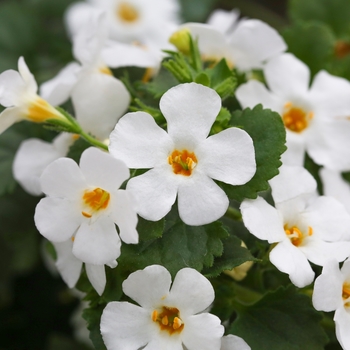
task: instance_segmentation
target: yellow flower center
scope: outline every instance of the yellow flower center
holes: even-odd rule
[[[194,153],[186,150],[178,151],[179,150],[174,150],[170,156],[168,158],[168,163],[172,166],[174,174],[178,174],[186,176],[190,176],[198,161]]]
[[[176,308],[163,306],[161,312],[154,310],[152,313],[152,319],[153,321],[158,323],[161,330],[163,330],[168,331],[170,335],[174,334],[175,333],[179,333],[183,330],[184,326],[184,324],[181,319],[179,315],[179,310]]]
[[[300,133],[308,127],[309,123],[313,117],[313,112],[305,112],[303,109],[293,106],[293,104],[289,102],[285,104],[284,109],[282,116],[282,119],[284,123],[286,128],[294,132]]]
[[[288,227],[287,223],[286,225],[285,223],[284,228],[285,232],[288,237],[293,245],[298,247],[299,246],[302,244],[305,237],[310,236],[313,234],[313,229],[309,225],[308,230],[308,231],[306,235],[296,226]]]
[[[137,21],[139,17],[139,13],[137,9],[133,6],[127,2],[122,2],[118,5],[117,12],[117,17],[121,19],[121,20],[125,22],[130,23]]]
[[[113,74],[109,67],[105,66],[101,66],[99,69],[99,71],[100,73],[108,75],[113,76]]]
[[[343,285],[342,293],[342,297],[344,301],[344,306],[346,307],[350,307],[350,283],[345,282]]]
[[[67,121],[65,117],[51,105],[46,101],[40,97],[38,95],[37,97],[29,102],[29,106],[27,111],[26,116],[29,120],[33,122],[40,123],[47,121],[49,119],[58,119],[62,120]]]
[[[102,209],[106,209],[108,206],[110,198],[110,194],[106,191],[100,188],[96,188],[93,190],[86,190],[83,195],[83,202],[86,208],[83,212],[82,210],[82,215],[88,218],[91,218],[94,213]]]

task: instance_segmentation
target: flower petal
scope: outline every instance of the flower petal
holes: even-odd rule
[[[17,122],[24,119],[22,116],[21,109],[18,107],[9,107],[11,108],[6,108],[0,115],[0,134],[2,133],[11,126]]]
[[[40,183],[40,177],[45,168],[52,162],[61,156],[60,152],[55,147],[52,143],[45,142],[40,139],[31,138],[22,142],[16,153],[13,165],[13,173],[14,177],[29,194],[36,196],[38,196],[42,194]]]
[[[336,329],[336,336],[343,349],[349,349],[350,347],[350,334],[349,330],[350,318],[350,313],[344,307],[338,308],[335,313],[334,318]]]
[[[303,215],[306,221],[312,228],[315,233],[323,240],[330,242],[338,241],[349,235],[350,227],[350,217],[344,206],[338,201],[335,198],[323,196],[319,196],[312,201],[309,205],[306,212]]]
[[[215,9],[210,15],[207,21],[207,23],[224,34],[229,32],[233,27],[239,19],[240,13],[237,9],[235,9],[231,11],[227,11],[219,9]]]
[[[80,276],[82,266],[82,262],[78,259],[72,254],[72,247],[73,243],[71,239],[66,240],[68,241],[60,242],[52,242],[56,251],[57,257],[56,266],[62,277],[62,278],[69,287],[69,288],[73,288],[77,282]]]
[[[248,82],[239,86],[236,91],[235,95],[238,100],[240,104],[243,108],[253,108],[260,103],[265,109],[268,108],[276,112],[281,113],[285,101],[269,91],[261,82],[254,80],[249,80]]]
[[[115,158],[108,153],[94,147],[90,147],[82,153],[79,166],[89,185],[99,187],[111,193],[116,193],[121,184],[129,178],[130,174],[129,170],[123,162]]]
[[[325,264],[322,271],[322,274],[316,278],[314,285],[314,289],[312,297],[313,306],[319,311],[324,311],[328,312],[336,310],[338,308],[343,306],[342,295],[343,281],[343,277],[339,269],[339,263],[335,260],[332,259]]]
[[[113,44],[103,49],[101,55],[103,60],[107,66],[113,68],[133,66],[138,67],[145,67],[156,68],[159,64],[159,59],[150,51],[145,48],[133,45],[117,42],[113,42]]]
[[[18,72],[14,70],[7,70],[0,74],[0,104],[6,107],[18,106],[22,103],[21,98],[24,92],[25,92],[26,86],[22,78]]]
[[[133,197],[129,191],[123,190],[119,190],[111,203],[112,209],[111,216],[116,224],[118,225],[120,238],[126,243],[131,244],[129,243],[136,244],[139,242],[139,236],[136,228],[138,220],[137,215],[135,209],[135,202]]]
[[[102,314],[100,327],[102,336],[107,349],[114,350],[122,350],[131,349],[136,350],[141,348],[147,344],[153,337],[151,315],[147,310],[127,302],[110,302],[107,305]]]
[[[350,188],[349,184],[343,179],[340,172],[329,170],[331,169],[322,168],[319,172],[323,185],[323,191],[326,196],[331,196],[337,199],[346,207],[348,212],[350,212]]]
[[[53,242],[64,242],[71,238],[81,223],[81,215],[77,209],[75,203],[66,199],[48,197],[40,200],[40,201],[36,207],[34,218],[37,229],[44,237]]]
[[[176,199],[178,187],[178,183],[172,174],[168,175],[170,172],[168,163],[165,166],[152,169],[141,175],[133,178],[128,181],[127,190],[131,192],[136,201],[136,210],[139,215],[147,220],[157,221],[164,217],[170,210]]]
[[[277,244],[277,246],[273,248],[270,254],[270,259],[271,263],[275,265],[280,271],[288,274],[291,281],[296,287],[302,288],[312,283],[314,278],[314,273],[305,255],[287,239]]]
[[[254,200],[247,199],[243,201],[240,207],[241,212],[243,221],[248,230],[255,236],[262,240],[266,240],[270,243],[281,242],[286,236],[283,227],[283,220],[281,216],[277,210],[272,206],[266,202],[263,198],[259,197]]]
[[[325,242],[319,239],[310,239],[303,245],[298,248],[301,250],[308,260],[317,265],[322,266],[326,264],[328,260],[333,259],[337,260],[339,262],[343,261],[350,256],[350,242],[340,241],[342,242]]]
[[[287,47],[283,39],[276,30],[267,24],[257,19],[250,19],[248,20],[240,20],[232,33],[229,41],[231,46],[234,50],[235,54],[235,64],[238,69],[244,71],[250,70],[254,68],[261,68],[262,62],[275,56],[285,51]]]
[[[114,223],[110,218],[101,216],[95,222],[89,222],[90,218],[84,221],[79,228],[75,236],[73,247],[73,254],[83,262],[96,265],[101,265],[106,264],[120,256],[120,249],[121,243],[115,227]]]
[[[199,161],[197,167],[202,170],[205,174],[214,179],[233,185],[242,185],[249,181],[254,175],[256,171],[255,151],[252,139],[247,132],[238,128],[230,128],[208,138],[200,144],[196,151]]]
[[[85,264],[85,268],[86,270],[87,276],[90,282],[99,295],[101,296],[105,288],[106,282],[106,278],[105,269],[104,265]]]
[[[139,270],[129,275],[129,276],[123,283],[123,290],[125,294],[137,302],[140,306],[153,312],[153,308],[159,307],[160,303],[168,297],[171,281],[171,276],[168,270],[162,266],[158,265],[151,265],[142,270]]]
[[[18,70],[25,84],[26,88],[26,92],[34,94],[36,94],[38,87],[35,79],[33,75],[26,64],[24,58],[20,57],[18,61]]]
[[[42,175],[40,180],[41,184],[41,189],[46,195],[74,200],[79,199],[80,193],[88,187],[80,169],[77,163],[71,159],[67,158],[61,158],[56,160],[46,167]]]
[[[184,320],[185,326],[182,332],[182,340],[186,348],[190,349],[213,350],[220,350],[221,342],[221,338],[224,332],[224,328],[221,324],[221,322],[219,318],[215,316],[208,313],[201,313],[203,314],[193,315],[189,317]]]
[[[167,91],[162,97],[160,101],[160,108],[164,115],[168,123],[168,133],[174,141],[176,143],[186,138],[191,138],[194,144],[199,141],[201,141],[207,137],[212,126],[221,108],[221,98],[214,90],[199,84],[193,83],[189,83],[176,86]]]
[[[310,74],[309,68],[305,64],[290,53],[286,53],[270,59],[265,66],[264,71],[266,80],[269,87],[276,95],[286,97],[306,95],[309,88]]]
[[[179,270],[175,277],[168,298],[164,300],[167,306],[174,306],[179,309],[182,317],[187,317],[201,312],[211,305],[214,299],[214,290],[209,280],[197,271],[191,268],[184,268]]]
[[[229,335],[223,337],[221,343],[221,349],[219,350],[251,350],[250,346],[241,338],[237,336],[229,334]]]
[[[91,73],[86,75],[77,82],[72,91],[72,100],[76,114],[76,118],[84,130],[101,140],[107,139],[115,126],[119,118],[124,114],[128,107],[130,102],[130,95],[122,82],[115,78],[106,74],[98,73]]]
[[[46,100],[51,104],[55,106],[60,105],[68,100],[71,94],[73,88],[77,81],[77,75],[81,68],[79,64],[75,62],[71,62],[60,71],[54,78],[47,81],[40,86],[40,96]]]
[[[152,116],[144,112],[127,113],[123,118],[120,119],[110,137],[109,152],[116,158],[123,160],[129,168],[151,168],[162,162],[166,163],[169,153],[173,147],[173,143],[168,134],[156,124]]]
[[[187,181],[182,181],[178,189],[178,208],[180,217],[185,224],[195,226],[207,224],[217,220],[223,216],[227,210],[229,203],[227,196],[223,190],[210,178],[207,175],[197,172],[190,177],[192,178],[183,179]]]
[[[292,199],[300,195],[311,193],[315,193],[317,186],[316,180],[313,177],[306,169],[302,167],[284,165],[279,168],[279,174],[273,178],[269,181],[272,191],[272,195],[275,203],[277,203]]]

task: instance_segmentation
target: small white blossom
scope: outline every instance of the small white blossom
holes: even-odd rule
[[[219,350],[251,350],[250,346],[241,338],[237,336],[233,335],[229,334],[231,335],[224,336],[222,339],[221,345],[221,349]]]
[[[129,192],[124,190],[119,190],[120,185],[129,177],[129,169],[120,161],[112,157],[108,154],[92,147],[83,152],[80,161],[80,167],[70,158],[61,158],[53,162],[46,168],[41,177],[41,189],[48,196],[40,201],[36,208],[35,215],[35,223],[40,233],[49,240],[53,242],[63,242],[72,241],[72,251],[75,257],[88,264],[97,265],[109,264],[120,256],[120,239],[114,224],[118,225],[120,238],[127,243],[138,243],[138,234],[136,230],[137,217],[133,207],[133,202]]]
[[[348,258],[344,263],[341,269],[339,269],[339,263],[335,260],[330,260],[323,268],[322,273],[315,281],[312,299],[314,307],[318,310],[329,312],[335,310],[334,318],[336,329],[336,337],[344,350],[350,350],[350,334],[349,330],[350,324],[350,261]]]
[[[160,107],[167,121],[167,132],[158,126],[151,115],[144,112],[129,113],[120,119],[110,137],[110,144],[109,148],[112,155],[124,161],[129,168],[144,169],[153,168],[142,175],[132,178],[127,185],[127,189],[132,191],[138,203],[137,212],[147,220],[157,221],[163,217],[169,212],[177,197],[180,217],[187,225],[201,225],[212,222],[223,216],[227,209],[229,204],[226,194],[212,179],[218,180],[233,185],[242,185],[249,181],[254,175],[256,170],[254,146],[251,137],[243,130],[236,128],[229,128],[215,135],[208,137],[212,125],[221,108],[221,99],[215,91],[202,85],[191,83],[176,86],[165,93],[161,98]]]
[[[107,305],[103,312],[101,319],[101,333],[105,344],[108,350],[123,350],[154,349],[181,350],[185,348],[189,350],[219,350],[224,329],[219,318],[203,311],[214,301],[214,291],[209,281],[202,275],[194,269],[186,268],[179,270],[171,286],[171,275],[162,265],[152,265],[131,274],[122,284],[124,293],[139,304],[139,306],[128,302],[112,302]]]
[[[350,224],[350,218],[343,205],[331,197],[319,196],[315,194],[316,180],[310,181],[307,177],[313,178],[304,168],[296,168],[284,166],[282,172],[282,176],[276,176],[270,184],[272,189],[272,195],[275,202],[275,208],[266,202],[263,198],[259,197],[255,200],[244,200],[241,205],[242,217],[245,225],[252,234],[271,243],[277,243],[270,253],[270,261],[281,271],[288,274],[293,284],[301,288],[313,282],[314,273],[308,261],[320,266],[324,265],[331,257],[340,262],[350,256],[350,244],[349,240]],[[280,192],[284,185],[285,191],[284,196]],[[304,189],[302,194],[299,188]],[[276,197],[273,193],[276,188]],[[282,199],[280,202],[275,199]]]
[[[0,74],[0,104],[6,108],[0,115],[0,134],[15,123],[24,120],[28,120],[32,122],[41,123],[48,121],[46,120],[54,119],[63,122],[67,122],[66,118],[45,100],[38,96],[37,93],[38,88],[34,77],[29,70],[22,56],[18,61],[18,72],[14,70],[8,70]]]
[[[335,170],[350,169],[350,123],[348,119],[350,112],[350,82],[343,78],[333,76],[325,71],[320,71],[314,78],[310,88],[310,70],[305,64],[294,56],[288,53],[276,57],[267,62],[263,70],[268,89],[259,81],[251,80],[239,87],[236,92],[236,96],[243,108],[248,107],[252,108],[261,103],[264,108],[269,108],[280,114],[286,128],[287,136],[287,150],[282,156],[283,164],[303,166],[305,150],[316,163]]]
[[[240,71],[246,72],[257,68],[261,68],[264,62],[285,51],[287,47],[284,41],[277,31],[262,21],[255,19],[245,19],[235,22],[238,18],[237,14],[233,12],[226,14],[221,12],[211,19],[210,24],[194,23],[186,23],[181,25],[178,31],[172,35],[171,40],[175,45],[178,40],[179,36],[185,35],[189,32],[194,39],[198,39],[198,47],[204,61],[218,62],[224,57],[231,68],[236,68]],[[226,19],[218,26],[218,18],[222,19],[223,15]],[[232,23],[229,23],[231,19]]]

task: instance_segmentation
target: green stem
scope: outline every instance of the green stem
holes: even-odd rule
[[[232,207],[229,207],[226,212],[224,216],[228,218],[232,219],[236,221],[240,221],[242,220],[242,216],[239,210]]]
[[[101,142],[89,135],[83,131],[81,130],[79,134],[82,137],[87,141],[94,146],[98,147],[104,150],[108,151],[108,146],[105,144]]]

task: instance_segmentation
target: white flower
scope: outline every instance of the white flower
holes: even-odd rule
[[[53,162],[46,168],[41,177],[41,189],[48,197],[42,199],[36,207],[35,216],[35,223],[40,233],[49,240],[53,242],[65,242],[70,239],[73,243],[72,251],[75,257],[88,264],[99,265],[108,264],[120,256],[120,240],[115,225],[118,225],[120,237],[125,243],[138,243],[138,235],[136,230],[137,218],[129,191],[119,190],[120,185],[129,177],[129,169],[120,161],[115,159],[108,154],[95,148],[90,148],[83,152],[80,161],[80,167],[70,158],[61,158]]]
[[[331,197],[319,196],[315,195],[316,182],[307,180],[307,172],[304,168],[296,168],[285,166],[281,168],[282,176],[276,176],[271,183],[272,195],[275,201],[275,208],[266,202],[263,198],[259,197],[255,200],[245,200],[241,205],[242,216],[245,225],[251,233],[260,239],[266,240],[270,243],[277,243],[270,253],[270,261],[281,271],[288,274],[293,284],[301,288],[311,283],[314,277],[314,273],[308,261],[321,266],[325,264],[329,258],[333,258],[340,262],[350,256],[350,244],[349,240],[350,224],[350,218],[343,205]],[[285,194],[281,195],[280,190],[284,186]],[[303,189],[303,193],[299,190],[299,186]],[[276,187],[277,195],[273,194]],[[280,203],[275,199],[282,199]]]
[[[146,67],[154,61],[151,57],[147,58],[146,53],[142,50],[135,47],[129,48],[122,44],[105,47],[107,40],[107,31],[103,14],[98,13],[90,19],[89,25],[83,27],[74,38],[74,45],[73,50],[75,58],[81,63],[73,62],[69,64],[59,72],[57,76],[43,84],[40,89],[41,95],[54,105],[60,105],[71,97],[77,119],[84,131],[92,134],[100,140],[107,139],[117,121],[126,111],[130,102],[130,95],[123,83],[114,77],[109,67],[118,67],[128,62],[132,65],[142,65]]]
[[[231,335],[224,336],[222,339],[221,348],[220,350],[251,350],[250,346],[241,338],[237,336],[233,335],[229,334]]]
[[[160,47],[167,42],[168,37],[174,29],[174,27],[178,22],[179,3],[175,0],[98,0],[89,0],[85,2],[78,2],[69,7],[65,16],[69,31],[74,35],[79,29],[83,25],[87,23],[92,12],[104,10],[107,14],[106,22],[109,30],[109,37],[116,40],[127,43],[138,42],[143,45],[155,45]]]
[[[52,162],[58,158],[66,156],[70,147],[73,143],[76,135],[65,133],[60,133],[52,142],[52,143],[44,141],[40,139],[32,138],[26,140],[21,143],[16,153],[13,164],[13,176],[30,195],[38,196],[42,194],[40,183],[40,177],[45,168]]]
[[[334,318],[336,329],[336,337],[344,350],[350,350],[350,334],[349,330],[350,324],[350,261],[348,258],[344,263],[341,269],[339,271],[339,263],[334,260],[330,260],[323,268],[322,273],[315,281],[312,300],[314,306],[317,310],[329,312],[335,310]]]
[[[204,60],[218,62],[224,57],[230,67],[236,68],[240,71],[247,71],[262,67],[263,62],[285,51],[287,47],[284,41],[277,31],[262,21],[255,19],[243,19],[236,23],[229,24],[226,17],[229,16],[233,22],[239,17],[233,12],[224,16],[225,20],[216,28],[218,21],[218,14],[221,20],[223,13],[218,13],[215,17],[211,19],[211,24],[191,23],[186,23],[181,25],[179,31],[174,33],[171,38],[171,42],[176,44],[178,34],[185,34],[190,33],[194,39],[198,39],[199,50]]]
[[[131,274],[123,283],[123,292],[141,306],[139,306],[126,302],[112,302],[107,305],[103,312],[101,319],[101,333],[105,344],[108,350],[136,350],[142,348],[146,350],[153,349],[182,350],[184,345],[188,350],[219,350],[224,328],[220,324],[219,318],[203,311],[214,301],[214,291],[209,281],[196,270],[189,268],[181,269],[177,274],[171,286],[171,275],[164,267],[157,265],[152,265]]]
[[[221,100],[219,96],[214,90],[195,83],[190,83],[176,86],[165,93],[161,98],[160,107],[167,121],[168,134],[156,124],[152,116],[144,112],[129,113],[120,119],[110,137],[111,142],[109,148],[112,155],[124,161],[129,168],[144,169],[153,168],[146,173],[131,179],[127,185],[127,189],[132,191],[138,202],[137,212],[145,219],[155,221],[161,219],[169,212],[177,197],[180,217],[187,225],[200,225],[212,222],[220,218],[226,211],[229,203],[226,194],[212,179],[218,180],[233,185],[240,185],[249,181],[253,176],[256,170],[254,146],[251,138],[245,131],[237,128],[230,128],[208,138],[209,131],[221,108]]]
[[[302,62],[290,54],[284,54],[270,60],[264,67],[264,74],[269,91],[261,82],[252,80],[240,86],[236,92],[236,96],[243,108],[252,107],[260,103],[266,108],[270,108],[280,114],[286,127],[287,135],[287,150],[282,156],[283,163],[291,165],[303,165],[305,150],[315,162],[332,169],[350,169],[350,123],[347,119],[350,113],[350,83],[345,79],[333,76],[324,71],[320,71],[315,77],[310,88],[310,72],[308,67]]]
[[[58,120],[61,122],[67,123],[67,119],[46,101],[41,98],[37,95],[37,85],[22,56],[20,57],[18,63],[18,72],[13,70],[8,70],[0,74],[0,104],[6,108],[0,115],[0,134],[15,123],[22,120],[28,120],[32,122],[42,123],[52,119]]]

